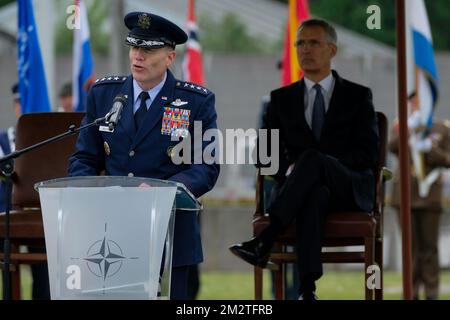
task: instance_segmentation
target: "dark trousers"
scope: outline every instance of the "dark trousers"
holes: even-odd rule
[[[351,171],[341,164],[337,159],[323,154],[315,150],[305,151],[295,164],[295,168],[281,187],[275,199],[268,209],[270,216],[285,228],[295,221],[296,229],[296,251],[298,259],[298,269],[300,280],[300,286],[306,278],[310,282],[319,279],[323,273],[321,258],[321,252],[323,236],[323,229],[326,215],[329,210],[350,210],[358,208],[354,199],[351,177]]]
[[[3,300],[6,295],[5,280],[4,280],[6,276],[6,272],[5,272],[4,268],[1,268],[2,282],[2,294]],[[0,252],[4,253],[4,240],[2,239],[0,239]],[[3,261],[0,262],[3,263]]]
[[[50,300],[50,290],[48,270],[48,264],[46,263],[34,264],[30,265],[32,276],[32,300]],[[41,253],[45,252],[45,248],[28,247],[28,251],[31,253]]]
[[[188,271],[188,275],[187,296],[188,300],[194,300],[196,299],[199,292],[200,286],[200,274],[199,265],[197,264],[195,265],[190,265]]]
[[[50,300],[50,291],[48,271],[47,263],[43,263],[39,264],[34,264],[30,265],[32,277],[32,300]],[[38,248],[28,247],[28,251],[31,253],[38,253],[45,252],[45,248]],[[6,290],[3,284],[3,297],[5,297]],[[0,241],[1,248],[0,251],[3,251],[3,241]],[[3,280],[5,277],[5,273],[6,272],[2,271]]]
[[[189,300],[188,291],[188,284],[189,270],[190,266],[183,266],[177,267],[172,268],[171,279],[171,285],[170,300]]]
[[[439,224],[440,216],[440,211],[431,209],[411,209],[412,235],[413,276],[413,288],[415,297],[419,297],[420,286],[424,285],[426,299],[437,299],[439,292],[439,275],[440,271],[438,249]]]

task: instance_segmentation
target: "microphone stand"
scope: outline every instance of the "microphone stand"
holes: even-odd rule
[[[11,253],[10,232],[10,212],[11,200],[10,196],[12,189],[12,176],[14,172],[14,160],[24,154],[53,142],[58,141],[66,137],[74,135],[83,130],[93,126],[98,126],[105,122],[114,128],[115,123],[108,122],[110,118],[114,113],[110,112],[104,116],[93,121],[93,122],[77,128],[73,125],[69,126],[68,131],[20,150],[11,153],[1,158],[0,159],[0,169],[5,178],[6,191],[5,194],[5,202],[6,206],[5,211],[5,228],[4,251],[4,269],[3,273],[4,277],[3,282],[5,295],[3,300],[11,300],[12,296],[11,280],[10,276],[10,257]]]

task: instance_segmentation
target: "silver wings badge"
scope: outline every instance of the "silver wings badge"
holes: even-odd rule
[[[186,101],[181,101],[181,99],[177,99],[170,104],[177,107],[182,106],[188,104],[188,102]]]

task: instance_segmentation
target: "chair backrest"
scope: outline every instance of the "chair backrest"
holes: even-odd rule
[[[376,182],[375,187],[376,188],[375,193],[376,194],[374,208],[374,215],[377,221],[382,217],[379,216],[383,213],[384,197],[383,169],[386,165],[387,148],[388,130],[388,121],[386,116],[381,112],[376,112],[379,135],[379,157],[375,168],[374,169]],[[256,218],[265,214],[264,201],[265,197],[264,192],[264,176],[260,175],[260,170],[257,171],[256,192],[256,208],[254,216]]]
[[[379,155],[377,167],[375,169],[376,188],[375,193],[374,216],[377,222],[376,230],[376,234],[379,239],[382,235],[383,217],[385,190],[384,191],[386,179],[384,175],[384,169],[386,165],[387,152],[388,134],[388,122],[387,118],[383,112],[377,112],[377,119],[379,135]]]
[[[34,184],[41,181],[67,176],[68,168],[68,160],[70,156],[75,150],[75,145],[77,136],[75,135],[47,145],[24,154],[15,161],[15,175],[13,187],[13,198],[12,202],[13,208],[40,208],[39,194],[34,189]],[[56,112],[50,112],[48,113],[33,113],[22,115],[18,121],[16,131],[16,150],[20,150],[49,138],[68,131],[70,125],[79,126],[85,113],[77,112],[70,113]]]
[[[388,121],[386,115],[380,111],[376,112],[377,116],[378,129],[379,133],[379,139],[380,141],[379,150],[378,169],[382,168],[386,166],[387,147],[388,131]]]

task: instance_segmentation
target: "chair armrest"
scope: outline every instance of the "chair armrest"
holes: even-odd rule
[[[393,177],[393,173],[390,169],[386,167],[382,167],[381,170],[382,170],[382,174],[384,181],[388,181],[392,179]]]
[[[11,179],[13,182],[17,181],[18,177],[17,173],[14,171],[11,175]],[[6,178],[3,173],[3,172],[0,171],[0,179],[1,181],[5,181],[6,179]]]
[[[387,181],[391,180],[393,178],[393,174],[391,170],[384,166],[379,169],[378,174],[376,178],[376,199],[374,207],[374,215],[377,220],[380,220],[380,216],[382,215],[384,203],[385,194],[385,190],[384,183]]]

